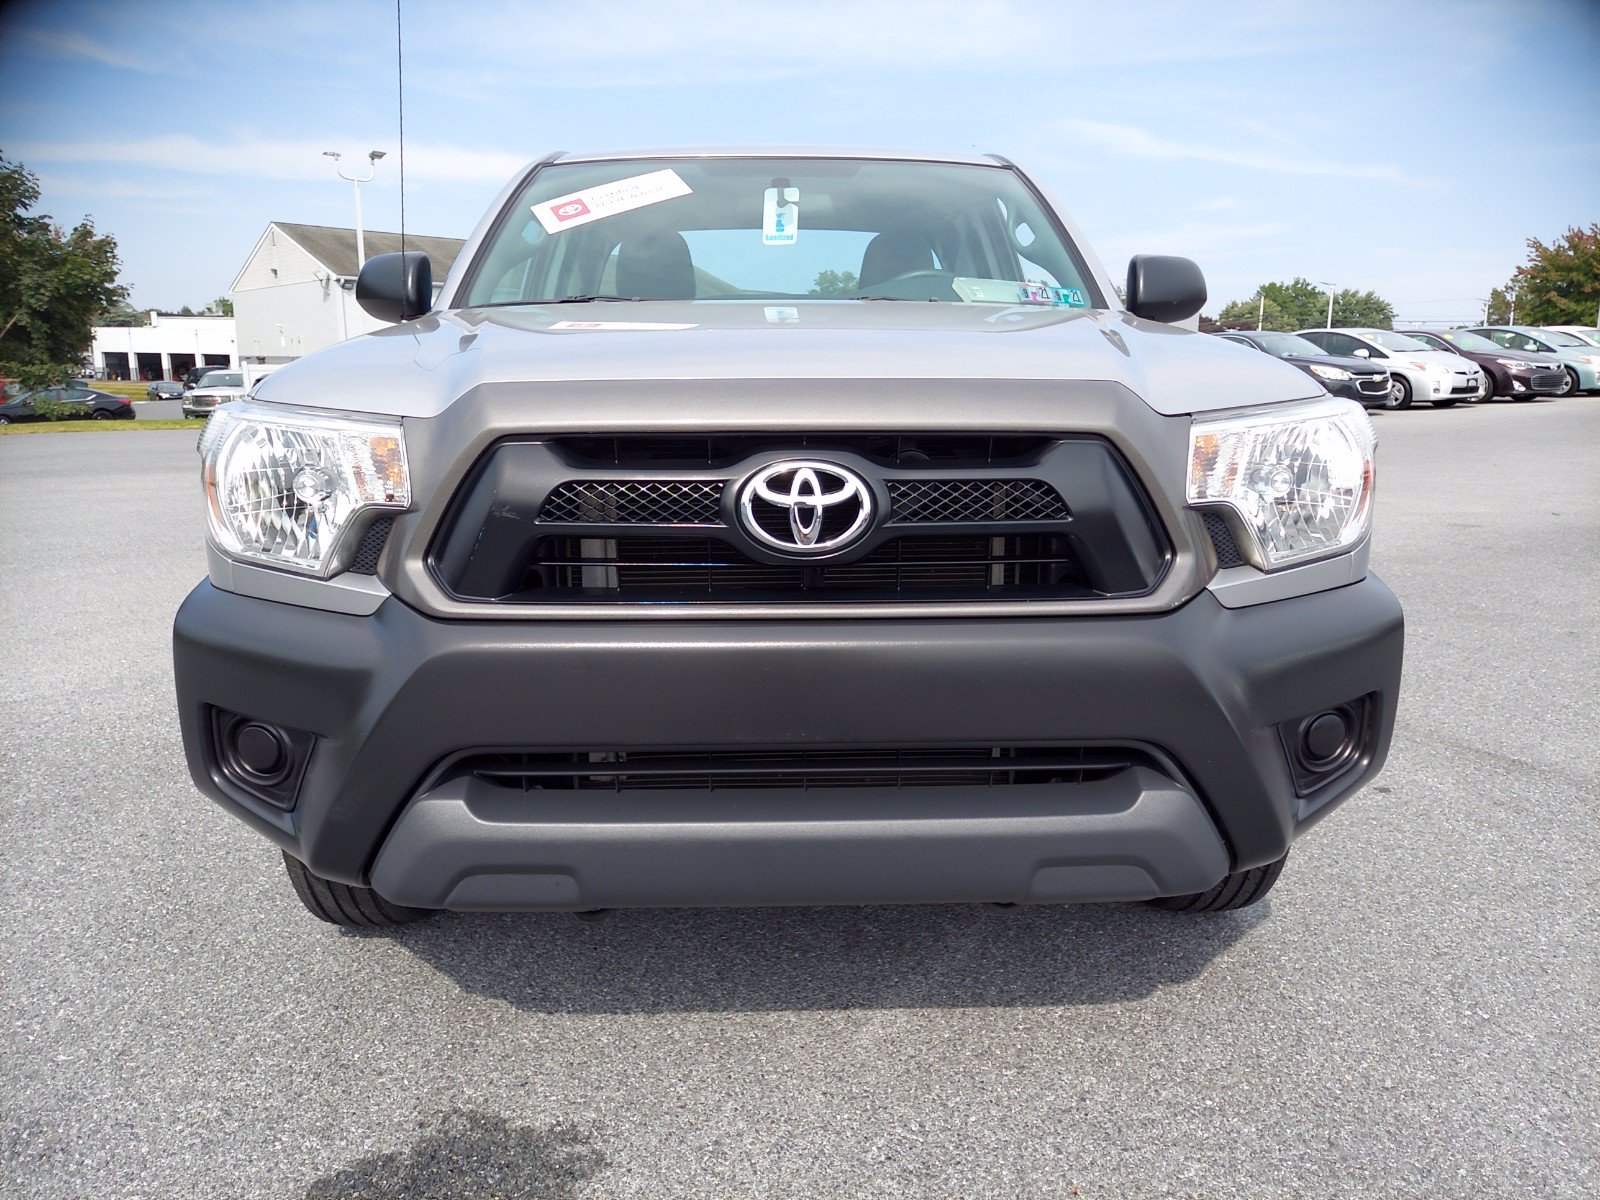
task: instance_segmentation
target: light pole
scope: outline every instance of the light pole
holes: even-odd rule
[[[354,184],[356,222],[355,226],[357,247],[358,271],[365,263],[364,240],[360,194],[360,184],[369,181],[375,176],[376,162],[386,156],[386,152],[373,150],[368,153],[369,169],[367,176],[359,177],[345,174],[338,163],[342,156],[339,152],[327,151],[323,152],[324,156],[334,159],[336,171],[341,178]]]
[[[1327,318],[1325,328],[1331,329],[1335,293],[1334,290],[1335,284],[1325,281],[1319,281],[1319,286],[1325,287],[1329,289],[1329,296],[1327,314]]]

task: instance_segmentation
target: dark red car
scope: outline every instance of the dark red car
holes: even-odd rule
[[[1512,352],[1482,336],[1465,330],[1429,330],[1405,329],[1395,331],[1424,342],[1431,348],[1452,352],[1478,364],[1484,370],[1488,387],[1481,400],[1500,399],[1527,399],[1537,396],[1561,396],[1571,390],[1572,381],[1559,359],[1552,355],[1533,352]]]

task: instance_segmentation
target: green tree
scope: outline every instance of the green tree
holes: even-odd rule
[[[1509,323],[1510,309],[1508,290],[1515,299],[1516,322],[1529,325],[1595,325],[1600,309],[1600,221],[1586,228],[1570,227],[1564,236],[1547,245],[1536,238],[1528,238],[1528,261],[1519,267],[1504,289],[1495,289],[1506,310],[1506,319],[1495,323]],[[1491,292],[1491,318],[1495,318],[1496,294]]]
[[[1504,286],[1491,289],[1485,323],[1489,325],[1505,325],[1515,323],[1516,295],[1515,281]]]
[[[109,327],[146,327],[149,323],[149,313],[145,310],[136,308],[125,302],[118,302],[99,315],[96,321],[97,325]]]
[[[207,309],[223,317],[234,317],[234,305],[232,300],[225,296],[220,296],[208,305]]]
[[[1229,328],[1255,328],[1259,317],[1264,330],[1287,331],[1324,326],[1328,320],[1328,294],[1316,284],[1300,276],[1286,283],[1276,282],[1263,284],[1246,300],[1233,301],[1223,307],[1218,318],[1219,323]],[[1373,292],[1345,289],[1335,293],[1332,325],[1337,326],[1364,326],[1391,329],[1394,315],[1393,306]]]
[[[92,345],[92,326],[97,316],[127,299],[127,289],[117,284],[118,262],[114,238],[97,234],[88,217],[69,231],[56,226],[48,215],[32,213],[40,197],[37,178],[23,166],[0,156],[0,364],[0,372],[18,376],[21,368],[48,366],[62,377],[72,372]]]
[[[855,273],[824,270],[819,272],[808,295],[814,297],[824,297],[851,294],[859,290],[859,284]]]

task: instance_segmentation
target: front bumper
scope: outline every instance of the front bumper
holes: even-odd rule
[[[396,902],[459,908],[587,908],[625,905],[1120,899],[1203,890],[1226,873],[1277,859],[1296,835],[1377,772],[1387,752],[1399,682],[1403,633],[1399,603],[1374,576],[1341,589],[1233,610],[1206,592],[1168,614],[1078,619],[561,623],[440,621],[390,598],[370,617],[324,612],[197,587],[178,613],[174,636],[179,706],[189,767],[198,786],[325,877],[373,886]],[[1140,766],[1095,784],[1032,787],[518,794],[439,769],[461,751],[995,745],[1051,745],[1071,741],[1151,747],[1163,769]],[[282,812],[242,792],[219,766],[212,713],[221,709],[314,735],[295,808]],[[1364,695],[1371,698],[1371,729],[1361,760],[1332,784],[1298,795],[1277,726]]]

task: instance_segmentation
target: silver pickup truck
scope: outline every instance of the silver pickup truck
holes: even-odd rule
[[[599,910],[620,906],[1139,901],[1190,912],[1240,908],[1267,893],[1297,837],[1380,770],[1393,728],[1404,641],[1399,603],[1367,569],[1376,441],[1366,413],[1291,366],[1178,327],[1206,301],[1201,271],[1184,258],[1136,256],[1121,296],[1066,216],[1006,158],[828,150],[552,154],[517,174],[488,213],[437,294],[422,253],[383,255],[364,265],[357,297],[392,326],[289,364],[210,417],[201,442],[210,568],[175,619],[176,684],[188,764],[200,789],[281,847],[293,887],[314,915],[341,925],[391,925],[439,910]]]

